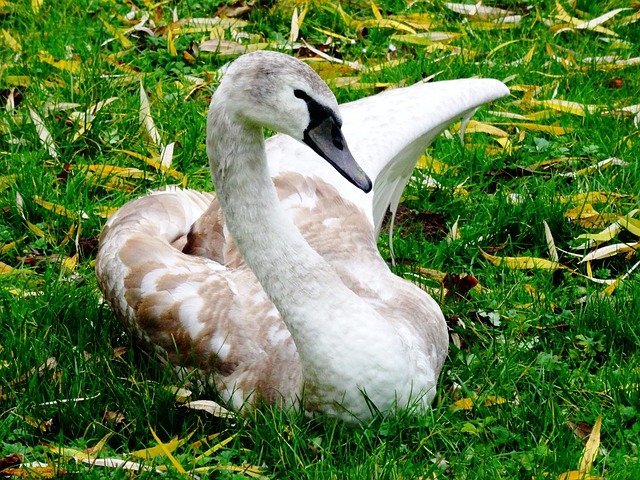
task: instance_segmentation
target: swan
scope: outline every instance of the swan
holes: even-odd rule
[[[471,115],[481,104],[509,93],[499,81],[474,79],[418,85],[390,91],[339,107],[330,89],[307,64],[283,53],[261,51],[240,56],[229,66],[211,100],[207,121],[206,148],[216,194],[168,187],[129,202],[108,219],[101,235],[96,262],[97,281],[104,297],[126,329],[144,346],[173,363],[206,372],[223,399],[235,409],[253,408],[263,402],[287,407],[300,405],[311,415],[319,414],[359,423],[377,413],[415,405],[428,408],[436,394],[436,386],[448,349],[448,332],[441,309],[425,291],[392,273],[377,250],[376,241],[385,210],[395,207],[423,149],[454,119]],[[264,142],[264,127],[280,133]]]

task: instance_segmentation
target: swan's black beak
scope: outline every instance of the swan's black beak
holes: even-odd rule
[[[304,143],[310,147],[319,155],[327,161],[342,175],[354,185],[367,193],[372,189],[372,183],[370,179],[357,163],[350,152],[345,139],[338,124],[333,116],[328,116],[316,125],[307,129],[304,133]]]

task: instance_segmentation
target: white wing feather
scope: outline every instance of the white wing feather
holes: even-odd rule
[[[430,83],[420,83],[409,87],[390,90],[346,104],[340,105],[340,112],[343,118],[343,132],[352,153],[361,166],[374,182],[373,199],[352,185],[307,147],[283,135],[277,135],[267,140],[267,150],[272,176],[278,176],[281,172],[295,171],[307,176],[318,176],[338,189],[343,197],[355,203],[365,212],[378,233],[385,213],[388,208],[395,214],[400,197],[420,157],[437,136],[450,124],[457,119],[470,117],[483,104],[508,95],[510,90],[501,82],[493,79],[463,79]]]

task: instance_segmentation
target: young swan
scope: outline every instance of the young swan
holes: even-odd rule
[[[195,360],[195,367],[213,371],[213,379],[220,394],[238,409],[260,401],[292,406],[301,401],[306,412],[336,416],[350,422],[369,419],[376,410],[386,412],[416,403],[429,407],[447,351],[448,335],[442,312],[430,296],[416,286],[392,274],[376,248],[376,232],[369,216],[320,176],[304,176],[305,164],[271,179],[262,128],[283,133],[311,147],[321,158],[301,155],[311,171],[323,158],[358,189],[368,193],[373,183],[352,157],[342,132],[337,102],[328,87],[305,63],[283,54],[263,51],[244,55],[231,64],[211,100],[207,126],[207,151],[217,196],[176,189],[158,192],[129,203],[111,217],[103,233],[96,268],[100,286],[119,318],[139,339],[177,362]]]

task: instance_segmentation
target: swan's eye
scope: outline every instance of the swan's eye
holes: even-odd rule
[[[316,127],[329,117],[336,119],[334,112],[329,108],[319,103],[304,91],[296,88],[293,92],[295,97],[302,99],[306,103],[310,118],[309,126],[306,128],[311,129]],[[338,147],[338,144],[343,145],[340,140],[335,146],[341,149],[343,147]],[[339,121],[336,122],[339,128],[341,125]],[[332,131],[332,135],[335,139],[335,135]]]
[[[336,124],[333,124],[331,133],[332,137],[332,141],[335,147],[340,150],[343,150],[344,146],[342,139],[343,139],[342,135]]]

